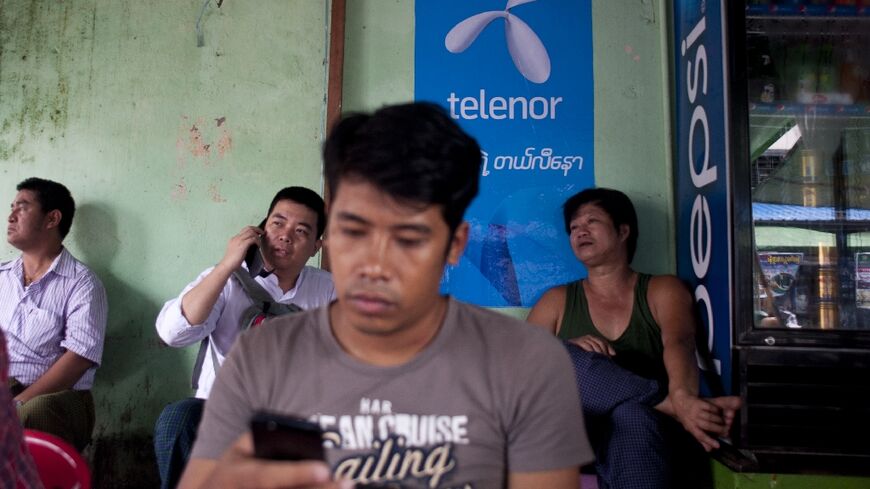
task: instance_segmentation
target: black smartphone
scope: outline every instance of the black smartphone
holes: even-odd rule
[[[319,425],[301,418],[283,415],[259,410],[250,420],[250,426],[253,436],[255,457],[259,458],[277,460],[325,460],[323,444],[323,433]]]
[[[252,278],[259,276],[266,277],[272,272],[267,269],[260,246],[259,244],[253,244],[247,249],[244,260],[250,274]],[[263,230],[267,220],[263,220],[258,227]],[[262,240],[262,236],[258,241]]]

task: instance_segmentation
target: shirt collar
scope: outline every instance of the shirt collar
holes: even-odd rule
[[[12,270],[21,269],[22,257],[20,254],[16,259],[5,262],[0,264],[0,270]]]
[[[257,277],[256,280],[261,280],[263,285],[268,285],[274,288],[281,294],[281,299],[283,300],[295,297],[297,291],[299,290],[300,286],[308,272],[308,267],[304,265],[297,278],[294,287],[285,292],[280,288],[278,278],[274,273],[270,273],[267,277]]]
[[[45,274],[54,273],[64,277],[73,277],[75,274],[75,260],[64,246],[59,254],[54,260]],[[20,254],[16,259],[0,264],[0,271],[12,271],[14,275],[21,276],[23,273],[23,258]]]
[[[46,274],[52,272],[64,277],[73,277],[75,273],[75,262],[72,256],[64,246],[61,252],[49,268]]]

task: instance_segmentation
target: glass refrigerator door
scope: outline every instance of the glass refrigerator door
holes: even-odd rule
[[[753,234],[754,329],[759,330],[787,330],[830,331],[870,330],[870,1],[817,1],[813,0],[749,1],[746,19],[746,51]]]

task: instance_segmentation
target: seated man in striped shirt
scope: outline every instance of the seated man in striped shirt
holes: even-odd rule
[[[60,183],[38,178],[28,178],[19,184],[8,219],[7,241],[22,253],[17,259],[0,264],[0,326],[7,339],[9,358],[9,382],[23,427],[55,434],[81,449],[89,443],[95,420],[94,403],[90,390],[102,355],[107,317],[107,302],[105,290],[96,275],[72,256],[62,243],[71,228],[75,205],[69,190]]]

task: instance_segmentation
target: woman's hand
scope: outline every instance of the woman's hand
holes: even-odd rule
[[[615,356],[616,353],[612,346],[605,340],[600,337],[593,335],[586,335],[568,340],[585,351],[600,353],[610,357]]]

